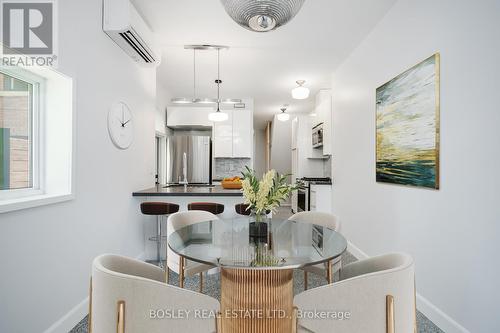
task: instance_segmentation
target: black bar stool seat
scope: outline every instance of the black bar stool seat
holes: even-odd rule
[[[219,203],[207,202],[194,202],[188,204],[188,210],[200,210],[209,212],[215,215],[216,215],[220,214],[224,212],[224,205]]]
[[[179,205],[173,203],[161,202],[144,202],[142,203],[141,204],[141,210],[142,214],[149,215],[167,215],[175,213],[179,211]]]
[[[244,215],[247,216],[251,214],[251,210],[249,209],[247,209],[249,205],[248,204],[240,203],[235,205],[235,209],[236,213],[240,215]]]

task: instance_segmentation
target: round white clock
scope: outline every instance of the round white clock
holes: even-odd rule
[[[129,148],[133,141],[134,132],[133,127],[133,120],[132,113],[130,109],[125,103],[121,102],[115,102],[111,107],[108,113],[108,131],[111,139],[115,146],[121,149],[125,149]]]

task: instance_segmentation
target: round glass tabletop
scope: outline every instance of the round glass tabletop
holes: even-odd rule
[[[339,256],[346,250],[347,244],[346,239],[340,234],[326,227],[309,223],[304,223],[280,219],[270,219],[255,226],[251,226],[248,217],[225,219],[203,222],[184,227],[171,234],[168,239],[168,245],[173,251],[189,260],[226,268],[273,269],[293,269],[325,262],[332,260]]]

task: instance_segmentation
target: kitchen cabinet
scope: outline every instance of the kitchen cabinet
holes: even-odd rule
[[[235,110],[222,110],[229,115],[228,120],[221,122],[216,122],[213,126],[214,150],[214,158],[252,158],[253,144],[253,114],[251,110],[245,109],[237,109]]]
[[[220,158],[225,157],[232,158],[233,156],[233,140],[232,136],[225,137],[223,136],[215,136],[214,139],[214,157],[219,157]]]
[[[252,158],[253,146],[253,113],[249,110],[233,110],[233,157],[248,158]]]
[[[324,89],[319,91],[316,96],[315,115],[316,113],[315,119],[313,125],[315,126],[320,123],[323,123],[323,144],[322,151],[323,155],[332,155],[332,94],[330,89]]]
[[[312,159],[315,157],[322,157],[322,154],[315,156],[319,149],[312,149],[312,125],[313,121],[311,116],[307,115],[299,115],[292,119],[292,137],[291,141],[292,159],[292,174],[293,178],[312,177],[321,177],[323,174],[323,161],[319,159]]]
[[[211,127],[213,123],[208,120],[209,113],[213,112],[213,107],[203,107],[181,106],[169,106],[167,113],[167,127]]]
[[[332,185],[319,185],[311,184],[310,191],[310,210],[313,211],[332,213]]]

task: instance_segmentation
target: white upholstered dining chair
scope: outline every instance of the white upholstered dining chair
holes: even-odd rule
[[[306,223],[318,225],[326,227],[337,232],[340,232],[340,221],[336,216],[329,213],[310,211],[306,211],[297,213],[291,216],[289,220],[302,223]],[[341,257],[339,256],[330,263],[331,267],[330,272],[328,269],[328,263],[307,266],[303,268],[304,272],[304,287],[307,291],[308,283],[308,272],[323,276],[324,276],[329,283],[333,282],[333,275],[342,267]]]
[[[167,256],[165,272],[165,279],[168,284],[169,278],[169,271],[171,270],[178,274],[179,274],[179,285],[182,289],[184,286],[184,278],[187,276],[193,276],[199,273],[199,291],[203,293],[203,272],[207,271],[215,267],[213,266],[199,263],[184,259],[171,250],[167,244]],[[169,216],[167,222],[167,239],[175,231],[187,226],[194,224],[208,221],[219,220],[218,216],[206,211],[192,210],[190,211],[186,211],[175,213]]]
[[[379,256],[345,265],[341,271],[340,281],[324,286],[305,291],[295,296],[294,303],[298,310],[298,332],[309,332],[322,333],[331,332],[354,333],[362,332],[379,333],[411,333],[416,332],[416,320],[414,266],[413,259],[408,255],[400,253],[393,253]],[[330,318],[326,319],[312,319],[306,313],[317,310],[350,312],[350,318],[342,320]]]
[[[181,332],[211,333],[216,331],[216,323],[213,316],[205,316],[206,320],[195,315],[195,311],[206,311],[217,316],[219,308],[219,302],[212,297],[176,287],[164,283],[164,273],[162,269],[154,265],[133,259],[116,255],[104,254],[93,260],[89,302],[89,333],[101,333],[118,332],[139,333],[146,332],[150,333]],[[184,313],[191,310],[187,319],[166,319],[166,311]]]

